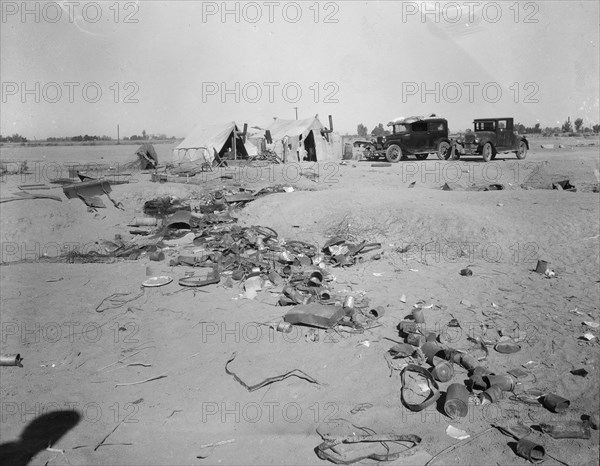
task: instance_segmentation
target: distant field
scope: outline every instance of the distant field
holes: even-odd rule
[[[30,168],[35,162],[56,163],[63,165],[71,165],[79,163],[96,163],[111,164],[124,163],[135,159],[135,151],[140,144],[139,143],[123,145],[85,145],[39,146],[5,145],[0,148],[0,162],[5,163],[14,162],[18,163],[27,161]],[[172,150],[180,141],[172,141],[168,143],[155,144],[155,148],[159,157],[159,162],[164,163],[171,160]]]

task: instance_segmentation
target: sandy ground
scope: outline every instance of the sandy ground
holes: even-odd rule
[[[31,454],[31,464],[324,464],[313,450],[322,441],[316,429],[340,430],[338,418],[382,433],[415,434],[423,439],[417,454],[390,464],[422,464],[458,441],[445,434],[449,424],[475,435],[498,423],[579,420],[582,415],[598,413],[598,331],[582,325],[584,321],[600,322],[599,193],[593,193],[599,166],[598,146],[540,150],[538,144],[523,162],[509,155],[486,165],[476,158],[452,162],[410,160],[388,167],[373,167],[367,161],[220,171],[192,183],[151,183],[149,174],[136,174],[136,183],[113,186],[112,197],[125,206],[121,212],[106,200],[107,208],[90,213],[79,199],[66,200],[60,188],[42,192],[60,195],[64,200],[25,200],[0,204],[2,249],[1,285],[2,353],[21,353],[25,368],[1,368],[1,451],[19,465]],[[271,296],[263,292],[255,300],[241,299],[242,288],[213,285],[198,291],[182,291],[177,282],[190,268],[168,266],[169,257],[180,253],[169,249],[165,263],[150,262],[148,257],[109,264],[69,264],[48,262],[60,249],[100,250],[118,234],[129,240],[127,223],[141,214],[144,201],[163,195],[200,199],[204,193],[224,188],[257,190],[277,183],[296,188],[294,192],[264,196],[235,213],[241,224],[273,227],[284,239],[297,239],[321,245],[335,231],[382,243],[383,257],[344,269],[334,268],[334,291],[367,295],[373,305],[386,308],[380,327],[358,335],[319,332],[319,342],[306,341],[304,327],[286,335],[257,324],[280,319],[287,309],[273,306]],[[542,407],[505,398],[490,408],[470,405],[468,417],[450,421],[439,403],[418,414],[401,405],[399,372],[391,374],[383,355],[399,338],[396,326],[420,300],[435,306],[425,310],[426,328],[441,331],[455,348],[470,349],[468,335],[496,339],[501,328],[526,334],[520,352],[508,355],[491,350],[484,364],[498,374],[534,361],[518,389],[535,388],[567,397],[572,403],[564,414],[554,414]],[[494,429],[438,458],[436,464],[527,464],[514,453],[514,441]],[[536,431],[531,437],[545,446],[547,454],[568,464],[598,464],[598,430],[588,439],[553,439]],[[122,307],[95,312],[102,300],[114,293],[138,294],[148,266],[175,279],[169,286],[145,289],[140,297]],[[238,356],[230,366],[248,385],[299,368],[317,380],[318,385],[293,377],[249,393],[223,370],[233,351]],[[528,176],[538,171],[557,180],[568,178],[579,192],[521,189],[520,185]],[[504,191],[442,191],[439,187],[449,180],[466,186],[503,183]],[[31,180],[16,175],[3,178],[0,194],[6,197]],[[538,259],[547,260],[557,276],[549,279],[532,271]],[[350,411],[361,402],[374,405],[353,415]],[[469,264],[474,276],[462,277],[458,271]],[[452,317],[461,322],[461,330],[446,327]],[[459,369],[452,382],[463,382],[467,374]],[[569,372],[581,367],[589,373],[585,378]],[[318,177],[300,176],[298,170],[317,172]],[[234,440],[212,449],[201,445]],[[587,331],[596,336],[590,342],[580,338]],[[159,378],[136,385],[117,385]]]

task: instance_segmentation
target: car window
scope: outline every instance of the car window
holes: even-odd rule
[[[499,120],[498,123],[498,128],[501,130],[505,130],[507,125],[505,120]]]
[[[425,122],[419,121],[412,124],[412,131],[415,132],[426,132],[427,130],[427,122]]]
[[[474,127],[475,131],[495,131],[495,122],[493,121],[480,121],[474,123]]]
[[[402,124],[395,124],[393,127],[393,133],[396,134],[401,133],[409,131],[408,130],[407,126]]]
[[[428,127],[429,131],[444,131],[444,126],[443,122],[429,122]]]

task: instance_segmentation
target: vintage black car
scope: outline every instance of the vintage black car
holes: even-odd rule
[[[517,159],[524,159],[529,148],[529,144],[526,138],[517,134],[514,130],[513,118],[488,118],[484,119],[474,119],[474,132],[468,132],[459,138],[452,141],[450,153],[451,158],[457,160],[462,155],[481,155],[486,163],[494,159],[498,153],[504,153],[515,152]]]
[[[436,153],[439,159],[446,159],[449,157],[451,144],[448,136],[448,124],[446,119],[432,115],[428,117],[413,117],[401,119],[388,123],[388,126],[392,127],[392,134],[384,137],[382,141],[382,153],[385,153],[385,157],[387,161],[395,163],[409,155],[413,155],[419,160],[424,160],[432,153]]]

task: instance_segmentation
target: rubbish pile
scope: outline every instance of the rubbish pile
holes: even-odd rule
[[[502,402],[506,398],[533,406],[542,406],[552,413],[563,414],[569,409],[570,401],[562,396],[543,390],[522,388],[522,380],[530,375],[530,371],[519,368],[511,369],[505,373],[492,370],[484,365],[488,355],[488,346],[493,347],[496,352],[509,355],[520,351],[525,335],[508,336],[506,331],[499,330],[500,337],[495,340],[467,337],[475,346],[468,350],[456,349],[443,342],[448,339],[442,334],[426,331],[422,305],[415,305],[410,319],[405,319],[398,324],[399,335],[406,341],[392,346],[384,356],[392,374],[396,370],[401,371],[401,399],[404,406],[414,412],[421,411],[435,403],[442,397],[441,410],[449,419],[454,420],[467,417],[470,406],[483,406]],[[582,421],[562,420],[539,422],[534,429],[555,439],[566,438],[591,439],[590,428],[598,429],[597,414],[582,417]],[[544,447],[527,437],[533,432],[531,428],[520,423],[507,427],[491,425],[518,440],[515,453],[533,462],[541,462],[547,454]],[[459,440],[469,438],[465,431],[449,426],[448,434]],[[460,373],[467,372],[468,378],[465,382],[458,382],[457,367]],[[461,327],[457,319],[452,319],[447,327]]]

